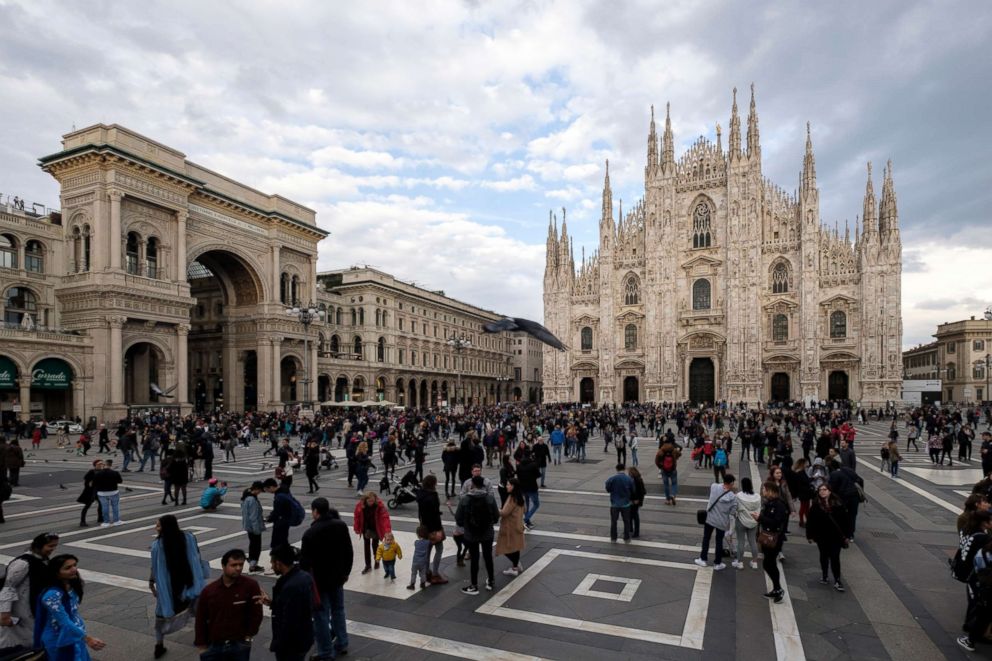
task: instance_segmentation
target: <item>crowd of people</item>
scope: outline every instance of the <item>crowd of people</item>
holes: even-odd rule
[[[866,497],[855,454],[858,429],[869,418],[892,420],[888,443],[882,444],[882,470],[898,476],[899,427],[895,410],[868,411],[836,405],[753,408],[729,404],[711,407],[653,404],[607,407],[508,405],[469,408],[458,415],[445,410],[366,409],[305,416],[289,413],[219,413],[202,416],[149,412],[83,432],[76,446],[85,455],[96,440],[98,456],[83,478],[81,527],[95,503],[99,526],[122,525],[119,490],[128,472],[159,471],[163,507],[186,505],[188,485],[203,485],[198,505],[209,512],[222,505],[230,487],[212,475],[215,455],[235,463],[240,447],[261,443],[273,462],[273,476],[246,486],[239,503],[247,550],[232,549],[223,555],[221,576],[213,581],[193,534],[182,529],[172,513],[158,518],[148,586],[155,599],[155,658],[166,654],[165,638],[195,620],[195,640],[204,660],[246,659],[262,622],[262,605],[272,608],[271,652],[281,659],[330,658],[348,650],[344,590],[354,562],[351,533],[361,540],[362,574],[377,573],[387,583],[397,580],[397,562],[409,562],[409,591],[448,583],[440,564],[449,534],[456,547],[456,567],[470,566],[463,594],[476,595],[495,586],[494,552],[508,561],[501,574],[511,578],[522,574],[527,530],[533,529],[549,470],[588,459],[587,446],[596,435],[617,459],[616,472],[606,480],[612,541],[638,539],[647,490],[637,453],[653,452],[667,507],[679,506],[679,467],[714,472],[707,504],[696,513],[703,532],[698,565],[720,570],[762,567],[773,587],[765,596],[779,604],[784,596],[779,568],[791,526],[797,525],[817,548],[823,583],[842,593],[841,554],[854,541],[859,508]],[[59,536],[48,534],[36,537],[29,551],[10,563],[0,597],[0,648],[46,649],[51,658],[85,659],[105,643],[87,634],[79,609],[84,590],[74,555],[55,555]],[[961,444],[959,457],[970,457],[972,432],[990,412],[976,409],[951,410],[926,407],[904,413],[908,447],[925,438]],[[959,523],[966,564],[983,558],[987,545],[992,568],[992,476],[977,487]],[[403,549],[380,493],[408,489],[416,503],[418,522],[412,548]],[[356,493],[349,527],[328,499],[320,496],[320,470],[335,467],[339,459],[346,465],[347,483]],[[18,484],[20,438],[44,440],[43,425],[24,425],[0,449],[0,493]],[[972,646],[992,618],[982,596],[984,588],[976,572],[969,579],[968,632],[962,647]],[[269,570],[277,579],[270,596],[251,575],[266,572],[261,563],[263,535],[270,531]],[[761,466],[762,482],[735,478],[732,459]],[[311,500],[305,507],[292,492],[295,470],[304,471]],[[428,456],[437,451],[445,480],[443,497],[438,493],[439,477],[423,471]],[[983,474],[992,473],[992,439],[986,431],[980,450]],[[291,529],[307,523],[299,545],[290,544]],[[264,492],[274,497],[268,515],[258,497]],[[441,509],[446,506],[455,522],[446,530]],[[369,487],[373,473],[382,475],[378,493]],[[122,455],[120,470],[112,457]]]

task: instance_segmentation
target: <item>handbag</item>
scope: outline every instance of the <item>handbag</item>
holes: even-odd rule
[[[442,542],[446,539],[445,531],[442,529],[430,532],[428,536],[428,541],[432,544],[436,544]]]
[[[763,530],[759,530],[757,537],[757,542],[762,549],[775,549],[778,545],[780,533]]]
[[[732,493],[731,491],[727,491],[722,495],[711,505],[706,509],[701,509],[697,510],[696,518],[699,525],[705,525],[708,513],[728,494]]]

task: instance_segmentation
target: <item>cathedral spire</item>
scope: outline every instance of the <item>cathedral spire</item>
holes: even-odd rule
[[[612,193],[609,174],[609,162],[606,158],[605,167],[605,174],[602,198],[602,209],[601,222],[606,222],[608,218],[612,223],[613,214]]]
[[[659,164],[658,153],[658,139],[656,131],[656,127],[654,113],[654,107],[652,103],[650,113],[650,120],[647,149],[647,163],[645,169],[645,178],[647,179],[649,175],[656,172]]]
[[[716,136],[716,149],[721,155],[723,151],[722,148],[722,130],[720,125],[718,121],[715,128]]]
[[[751,83],[751,90],[750,107],[748,119],[747,146],[747,157],[754,158],[760,159],[761,152],[758,125],[758,118],[756,108],[754,83]]]
[[[674,172],[674,152],[673,135],[670,116],[670,103],[666,103],[666,113],[665,128],[663,138],[662,168],[664,172],[669,173]]]
[[[804,192],[812,191],[816,189],[816,178],[815,161],[811,137],[811,127],[809,122],[807,122],[807,131],[805,152],[803,168],[801,179],[801,187]]]
[[[737,91],[736,86],[733,90],[733,97],[732,112],[730,121],[729,152],[729,156],[731,160],[740,158],[741,154],[741,145],[740,122],[736,97]]]
[[[863,208],[863,215],[864,233],[866,237],[877,234],[878,229],[876,205],[876,200],[873,188],[872,175],[872,165],[870,160],[867,165],[867,180]]]
[[[897,212],[896,199],[892,177],[892,163],[889,159],[883,177],[883,187],[879,212],[879,230],[882,235],[885,235],[892,231],[898,231],[898,216]]]

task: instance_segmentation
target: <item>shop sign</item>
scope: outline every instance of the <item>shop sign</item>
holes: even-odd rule
[[[18,376],[16,365],[8,358],[0,356],[0,389],[13,389],[17,387],[15,381]]]
[[[64,361],[57,359],[46,359],[39,362],[32,371],[32,380],[31,385],[32,389],[38,389],[59,390],[68,389],[71,381],[71,369]]]

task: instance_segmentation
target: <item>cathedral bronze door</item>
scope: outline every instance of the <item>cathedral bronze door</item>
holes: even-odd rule
[[[580,380],[579,388],[580,390],[580,403],[593,403],[595,400],[595,388],[594,379],[590,377],[585,377]]]
[[[634,376],[629,376],[624,379],[623,386],[623,402],[635,402],[639,401],[639,385],[638,378]]]
[[[790,400],[790,379],[788,374],[779,372],[772,375],[771,380],[771,400],[777,402],[782,402]]]
[[[830,373],[828,381],[828,396],[829,400],[845,400],[849,399],[849,378],[847,373],[842,371],[835,371]]]
[[[711,403],[715,401],[715,368],[713,362],[710,358],[693,358],[689,368],[689,400],[694,404],[705,403]]]

